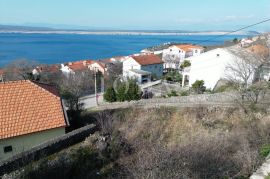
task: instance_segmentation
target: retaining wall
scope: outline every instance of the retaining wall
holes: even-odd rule
[[[95,125],[90,125],[85,127],[84,127],[71,132],[65,135],[55,138],[44,143],[29,150],[14,156],[4,161],[0,161],[0,176],[11,172],[23,167],[32,162],[40,159],[60,151],[68,147],[78,143],[82,141],[91,134],[93,134],[97,129]]]

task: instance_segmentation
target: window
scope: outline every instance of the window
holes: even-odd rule
[[[195,50],[195,53],[198,53],[198,50]]]
[[[12,152],[12,146],[5,146],[4,149],[4,153],[7,153]]]

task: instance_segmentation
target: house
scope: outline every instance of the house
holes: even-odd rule
[[[38,66],[32,70],[32,74],[35,76],[38,76],[42,74],[43,73],[56,73],[60,71],[60,65],[55,64],[53,65],[44,65]]]
[[[240,46],[246,48],[244,47],[248,47],[251,46],[254,41],[250,39],[245,39],[245,38],[241,40],[240,45]]]
[[[0,160],[6,159],[14,155],[30,149],[35,146],[54,138],[65,134],[65,128],[69,125],[65,110],[61,99],[59,96],[58,92],[53,86],[29,81],[15,81],[13,82],[6,82],[0,83],[0,156]]]
[[[200,46],[186,44],[184,45],[175,45],[171,46],[167,49],[163,50],[162,60],[164,61],[164,68],[167,69],[167,68],[174,69],[178,69],[183,61],[185,60],[183,59],[193,56],[197,56],[203,53],[204,53],[204,48]]]
[[[88,69],[90,69],[92,71],[100,72],[104,75],[107,71],[106,63],[104,62],[98,61],[94,61],[96,62],[92,62],[92,63],[88,65]]]
[[[137,79],[139,84],[145,83],[151,81],[152,78],[159,79],[162,77],[163,73],[163,61],[157,56],[152,54],[150,55],[145,55],[133,56],[123,62],[123,77],[128,78],[135,78]]]
[[[257,60],[258,64],[262,63],[256,58],[256,60],[254,56],[251,52],[250,52],[246,50],[241,48],[242,47],[232,46],[234,47],[224,48],[220,48],[213,50],[209,51],[198,56],[188,58],[191,62],[191,66],[189,74],[184,74],[186,75],[182,78],[185,79],[187,75],[188,76],[189,82],[189,86],[193,86],[191,85],[197,80],[204,80],[206,88],[213,89],[214,89],[218,82],[227,78],[232,72],[228,71],[227,67],[230,65],[235,65],[236,60],[243,60],[243,62],[246,58],[244,56],[254,61]],[[254,73],[250,78],[248,82],[248,83],[252,83],[255,77],[255,71]]]
[[[77,72],[75,71],[80,71],[87,70],[89,65],[94,62],[91,60],[80,60],[82,61],[70,62],[67,64],[66,65],[62,64],[61,63],[61,67],[60,69],[63,73],[68,75],[70,74],[74,74]]]

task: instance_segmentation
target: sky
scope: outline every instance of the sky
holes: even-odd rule
[[[270,0],[177,0],[0,0],[0,24],[16,25],[39,26],[59,28],[88,29],[141,30],[192,30],[196,31],[201,30],[232,30],[270,18]],[[270,22],[255,27],[248,30],[270,31]]]

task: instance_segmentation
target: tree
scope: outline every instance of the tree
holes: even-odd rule
[[[199,80],[195,81],[192,85],[192,89],[198,94],[203,94],[205,92],[206,88],[204,85],[204,81],[202,80]]]
[[[92,94],[94,90],[94,82],[93,75],[90,71],[86,70],[87,71],[77,71],[75,74],[71,74],[67,76],[63,75],[62,79],[58,85],[59,85],[61,94],[66,101],[70,111],[77,111],[81,110],[82,106],[80,102],[79,98],[83,96],[83,95]]]
[[[114,84],[114,88],[113,88],[115,92],[116,96],[116,101],[122,102],[126,101],[139,100],[141,97],[141,92],[138,85],[137,86],[136,80],[132,79],[124,80],[118,80],[120,79],[116,80]]]
[[[165,62],[166,66],[166,68],[173,69],[178,69],[179,67],[180,61],[180,57],[176,56],[178,55],[167,54],[163,56],[163,61]]]
[[[20,60],[15,60],[13,61],[5,67],[4,72],[4,80],[6,81],[23,80],[38,80],[38,76],[33,75],[32,71],[33,71],[34,68],[36,68],[38,63],[37,62],[25,59],[18,59]]]
[[[107,88],[104,94],[104,99],[109,102],[115,102],[117,99],[116,94],[113,88],[114,87],[111,87]]]
[[[191,62],[188,60],[183,60],[185,61],[181,64],[180,68],[183,69],[191,66]]]
[[[234,38],[233,41],[234,44],[237,44],[239,42],[237,38]]]

